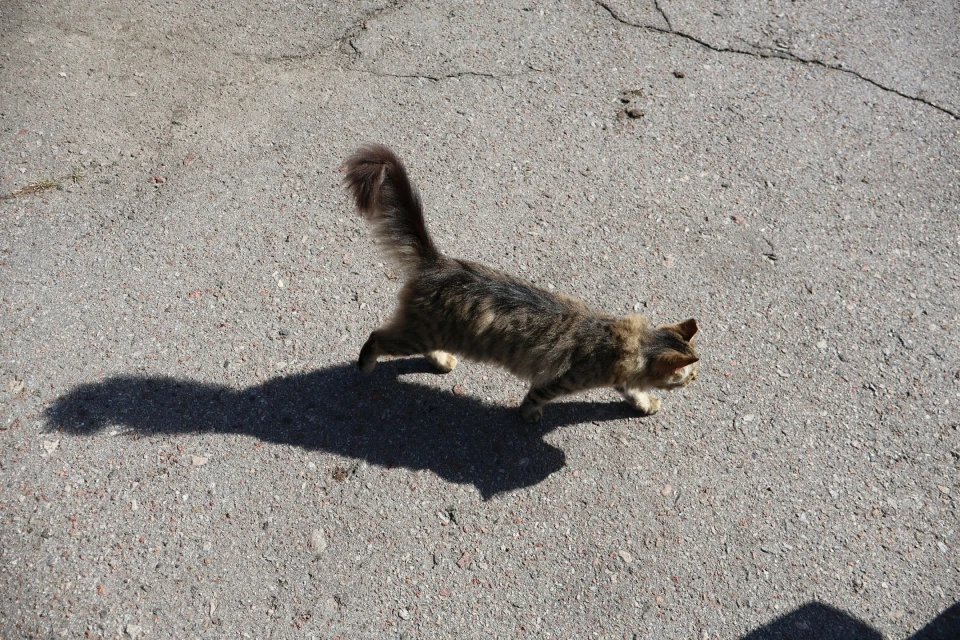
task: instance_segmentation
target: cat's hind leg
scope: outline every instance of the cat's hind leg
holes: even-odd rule
[[[645,416],[649,416],[658,412],[661,406],[660,399],[647,393],[635,390],[627,389],[618,387],[617,389],[622,394],[624,398],[632,407]]]
[[[379,354],[379,348],[376,330],[369,337],[361,349],[358,359],[358,367],[362,373],[369,373],[374,370],[377,358]]]
[[[395,325],[378,329],[372,332],[360,352],[358,360],[358,367],[363,373],[368,373],[374,370],[377,358],[382,355],[399,356],[422,354],[432,351],[428,339],[424,336],[407,330],[402,326]]]
[[[454,369],[458,362],[457,358],[451,354],[443,351],[434,350],[425,354],[426,359],[439,373],[448,373]]]

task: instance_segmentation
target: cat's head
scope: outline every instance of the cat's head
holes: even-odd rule
[[[699,358],[691,340],[699,329],[696,320],[692,318],[676,324],[661,325],[650,329],[644,316],[631,316],[620,321],[620,326],[632,329],[621,333],[625,350],[625,362],[621,362],[623,383],[632,388],[655,388],[669,390],[683,387],[696,379]]]
[[[691,341],[699,329],[696,320],[691,318],[677,324],[659,326],[652,330],[652,339],[647,349],[647,367],[652,385],[657,388],[670,390],[685,386],[697,378],[699,357]]]

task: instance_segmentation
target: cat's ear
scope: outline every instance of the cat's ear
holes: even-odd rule
[[[679,332],[684,339],[689,342],[698,331],[698,325],[696,319],[690,318],[676,325]]]
[[[698,357],[689,355],[676,351],[670,351],[656,356],[654,362],[654,369],[662,375],[670,375],[684,367],[699,361]]]

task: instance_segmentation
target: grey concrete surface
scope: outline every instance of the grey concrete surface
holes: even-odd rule
[[[600,638],[949,637],[957,616],[931,621],[960,599],[960,416],[960,256],[960,69],[956,7],[951,2],[746,3],[642,2],[334,2],[134,3],[61,1],[0,4],[0,638]],[[388,143],[404,157],[426,203],[428,223],[444,252],[497,266],[615,313],[642,311],[658,321],[700,320],[701,375],[693,386],[664,398],[661,414],[640,420],[610,392],[584,394],[547,407],[542,424],[530,429],[514,412],[524,386],[501,370],[469,363],[438,377],[419,359],[388,361],[366,378],[352,364],[368,332],[390,313],[399,281],[369,240],[339,185],[338,165],[359,143]]]

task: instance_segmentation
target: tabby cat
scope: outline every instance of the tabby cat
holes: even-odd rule
[[[370,373],[380,355],[401,356],[423,354],[438,371],[447,373],[457,365],[457,355],[477,361],[500,365],[532,384],[519,410],[529,423],[540,420],[542,406],[558,396],[592,388],[613,386],[644,416],[659,410],[661,400],[645,392],[650,389],[677,389],[696,379],[698,357],[691,342],[698,329],[696,319],[653,327],[645,316],[634,315],[618,318],[595,312],[580,300],[551,292],[481,264],[446,257],[438,251],[426,228],[421,203],[400,159],[384,145],[363,146],[344,162],[345,184],[355,199],[358,212],[371,224],[375,241],[405,271],[406,281],[400,293],[398,310],[387,324],[372,332],[359,354],[359,370]]]

